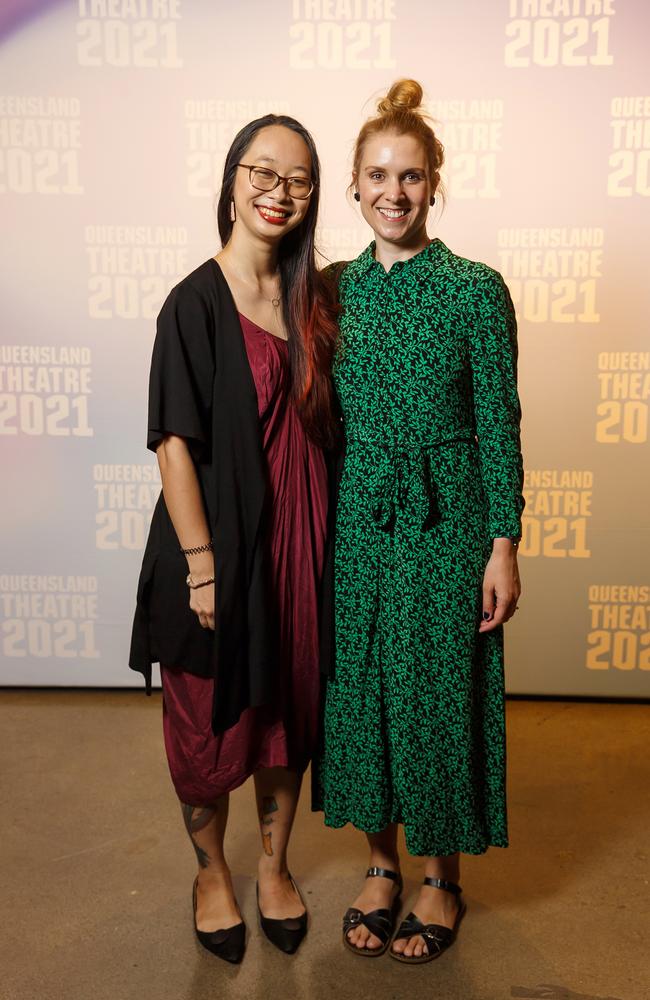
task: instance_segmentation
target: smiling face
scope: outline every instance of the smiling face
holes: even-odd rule
[[[298,226],[304,218],[308,210],[311,196],[306,199],[298,199],[291,196],[285,183],[281,182],[272,191],[261,191],[250,185],[250,171],[244,167],[237,167],[232,194],[234,200],[236,217],[235,226],[246,230],[252,235],[267,241],[276,241]],[[311,159],[307,145],[299,135],[285,126],[273,125],[260,129],[242,156],[242,162],[271,170],[284,177],[299,177],[311,180]]]
[[[430,181],[426,152],[422,144],[415,136],[383,132],[368,138],[364,146],[358,171],[353,179],[360,196],[360,208],[365,219],[374,231],[378,250],[386,243],[393,248],[412,249],[416,252],[427,243],[426,225],[433,189]]]

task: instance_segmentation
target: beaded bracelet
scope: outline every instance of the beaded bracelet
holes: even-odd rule
[[[181,548],[181,552],[185,555],[194,555],[213,550],[213,543],[214,542],[210,541],[202,545],[185,549]]]

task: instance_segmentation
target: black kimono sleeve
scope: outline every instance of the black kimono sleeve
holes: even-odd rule
[[[209,300],[191,280],[186,279],[170,293],[159,314],[150,373],[147,447],[154,451],[166,435],[173,434],[185,439],[195,462],[204,494],[211,460],[211,429],[214,370],[214,327]],[[144,674],[147,692],[151,692],[151,665],[155,662],[181,666],[201,676],[211,676],[213,672],[213,634],[199,627],[194,613],[190,610],[185,582],[186,566],[162,493],[154,512],[139,578],[129,660],[130,667]]]
[[[214,350],[212,340],[212,324],[207,303],[192,283],[184,281],[173,289],[164,304],[158,318],[150,373],[147,447],[154,452],[165,435],[172,434],[185,438],[195,460],[199,460],[209,453],[212,398],[214,374]]]

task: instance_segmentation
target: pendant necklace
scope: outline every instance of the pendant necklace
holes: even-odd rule
[[[279,290],[279,294],[274,297],[270,298],[262,294],[258,287],[256,291],[258,295],[266,301],[271,303],[274,309],[278,309],[281,304],[281,290]],[[247,280],[237,271],[233,268],[235,274],[243,284],[252,289],[253,285]]]

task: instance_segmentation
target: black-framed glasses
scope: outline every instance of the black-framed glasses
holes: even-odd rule
[[[285,183],[288,194],[293,198],[300,200],[306,200],[314,190],[314,183],[306,177],[296,176],[284,177],[269,168],[240,163],[236,165],[249,170],[249,179],[251,186],[258,190],[268,192],[274,190],[281,182]]]

